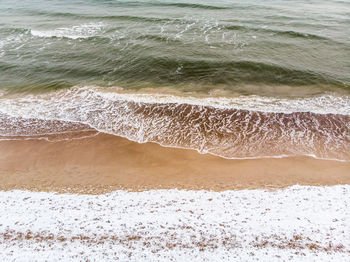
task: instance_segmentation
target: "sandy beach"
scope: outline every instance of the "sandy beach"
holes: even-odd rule
[[[0,190],[20,189],[24,190],[65,192],[78,193],[102,193],[120,189],[135,191],[154,189],[200,189],[220,191],[236,189],[281,188],[293,185],[315,185],[322,186],[344,184],[350,184],[350,162],[345,162],[315,159],[311,157],[298,157],[242,160],[226,159],[207,154],[200,154],[193,150],[166,148],[153,143],[139,144],[120,137],[104,134],[91,132],[66,134],[65,140],[53,142],[38,139],[0,141]],[[55,141],[54,135],[48,138]]]

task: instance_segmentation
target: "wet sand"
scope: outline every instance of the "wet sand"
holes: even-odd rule
[[[121,189],[136,191],[152,189],[167,189],[172,188],[197,190],[202,189],[218,191],[232,189],[279,188],[297,184],[304,185],[325,185],[350,184],[350,162],[319,160],[309,157],[299,157],[271,159],[230,160],[189,150],[172,148],[166,148],[154,143],[139,144],[120,137],[104,134],[99,134],[86,138],[51,142],[44,140],[20,140],[0,141],[0,190],[11,190],[15,189],[39,191],[49,191],[96,194]],[[94,133],[85,132],[71,137],[88,136]]]

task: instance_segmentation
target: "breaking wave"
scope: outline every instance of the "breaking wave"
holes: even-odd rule
[[[94,130],[127,138],[140,143],[154,142],[164,146],[186,148],[227,158],[250,158],[307,155],[323,159],[350,160],[350,96],[325,95],[301,99],[285,99],[254,96],[224,97],[196,97],[161,94],[130,93],[120,90],[92,87],[76,87],[72,89],[34,95],[0,95],[0,133],[4,138],[76,131],[81,130]]]
[[[64,37],[73,39],[84,38],[88,38],[94,36],[99,32],[100,32],[104,24],[100,22],[101,23],[89,23],[76,26],[74,26],[67,28],[61,27],[63,28],[59,28],[52,30],[41,31],[39,30],[31,30],[31,35],[41,37]]]

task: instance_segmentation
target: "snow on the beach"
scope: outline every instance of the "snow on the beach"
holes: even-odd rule
[[[260,190],[250,190],[215,192],[207,191],[157,190],[138,192],[117,191],[102,195],[80,195],[39,192],[17,191],[0,192],[0,261],[109,261],[113,260],[128,261],[281,261],[285,260],[302,261],[350,261],[350,186],[346,186],[316,187],[294,186],[286,189],[274,191]]]

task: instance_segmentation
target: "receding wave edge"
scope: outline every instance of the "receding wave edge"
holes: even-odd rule
[[[0,95],[0,115],[1,121],[0,136],[17,137],[22,135],[34,136],[90,129],[123,137],[140,143],[153,142],[168,147],[194,149],[201,153],[207,153],[230,159],[275,158],[301,155],[330,160],[350,161],[350,97],[328,94],[307,98],[292,99],[251,96],[227,97],[198,97],[145,93],[130,93],[126,91],[95,87],[76,87],[71,89],[35,95]]]

